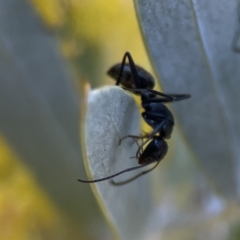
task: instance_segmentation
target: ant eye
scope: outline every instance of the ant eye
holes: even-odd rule
[[[154,167],[139,174],[134,177],[123,182],[117,183],[112,180],[112,184],[116,185],[121,185],[130,182],[143,175],[153,170],[166,155],[168,148],[167,144],[165,140],[170,137],[173,130],[174,122],[173,116],[170,110],[166,107],[165,103],[180,101],[192,97],[188,94],[167,94],[154,90],[155,82],[151,74],[149,73],[141,67],[135,64],[130,52],[126,52],[124,56],[121,64],[117,64],[110,68],[108,72],[109,76],[116,80],[116,85],[122,85],[124,89],[133,93],[141,96],[141,104],[144,110],[142,114],[143,118],[148,125],[152,128],[152,132],[147,134],[138,136],[132,135],[128,135],[122,138],[120,142],[127,138],[132,138],[138,146],[138,149],[136,153],[136,158],[140,166],[128,168],[112,175],[103,178],[92,180],[84,180],[78,179],[78,181],[85,183],[93,183],[107,180],[113,178],[126,172],[129,172],[146,166],[153,163],[157,163]],[[127,59],[129,63],[125,63]]]

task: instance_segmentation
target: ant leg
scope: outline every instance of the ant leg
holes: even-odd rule
[[[127,90],[132,92],[137,93],[143,94],[145,92],[149,92],[155,94],[154,92],[157,92],[158,94],[159,95],[163,97],[165,98],[158,98],[161,99],[164,101],[173,101],[173,97],[170,95],[165,94],[148,88],[139,88],[135,89],[123,87],[124,90]],[[151,97],[150,99],[152,99]]]
[[[169,98],[170,102],[179,101],[187,99],[191,97],[191,95],[189,94],[165,94],[152,89],[148,89],[147,88],[148,92],[155,94],[155,95],[164,96],[167,98]],[[158,99],[156,98],[154,102],[159,102],[157,101]]]
[[[147,134],[145,135],[138,136],[136,135],[128,135],[124,137],[119,140],[119,146],[123,140],[127,138],[137,139],[141,139],[146,138],[150,135]]]
[[[138,150],[140,147],[140,146],[138,142],[135,138],[133,138],[135,142],[138,146]],[[138,159],[138,156],[132,156],[134,157],[129,157],[131,158]],[[140,138],[141,138],[142,141],[143,139],[144,138],[139,137]],[[140,154],[141,154],[141,153],[140,152]]]
[[[153,138],[157,133],[158,132],[159,132],[163,125],[164,125],[165,121],[162,121],[161,123],[154,128],[153,132],[149,135],[148,136],[147,140],[142,143],[139,148],[137,152],[136,151],[136,156],[138,160],[141,154],[140,152],[141,148],[143,150],[144,145],[148,143],[149,141],[153,139]],[[150,117],[150,113],[148,113],[149,115]],[[153,114],[152,114],[153,116],[155,115]],[[157,115],[156,113],[155,117]]]
[[[136,153],[136,157],[138,160],[141,155],[140,151],[142,150],[143,152],[143,148],[146,143],[147,145],[147,141],[148,142],[154,137],[150,137],[150,135],[147,140],[143,142],[142,143],[139,147],[139,148]]]
[[[146,119],[149,119],[155,121],[165,120],[167,118],[166,115],[164,115],[160,113],[154,112],[156,111],[151,110],[151,111],[146,112],[148,111],[146,111],[142,113],[142,116],[146,122]],[[144,108],[150,106],[147,104],[143,104],[143,106]]]
[[[148,133],[146,133],[146,135],[136,136],[138,135],[128,135],[124,137],[119,140],[119,146],[121,143],[121,141],[127,138],[131,138],[137,143],[139,148],[138,149],[136,153],[136,157],[137,159],[139,158],[137,157],[141,155],[140,150],[144,151],[143,150],[143,146],[153,137],[150,138],[151,135],[153,135],[152,132],[150,136]],[[144,138],[148,138],[144,143],[143,141],[141,145],[140,146],[136,139],[140,139],[143,140]]]
[[[127,90],[136,93],[143,94],[145,92],[149,92],[155,95],[158,95],[162,97],[163,98],[159,98],[151,97],[148,99],[144,100],[144,103],[159,102],[167,103],[170,102],[180,101],[191,97],[191,95],[187,94],[165,94],[161,92],[156,91],[152,89],[146,88],[148,89],[143,89],[137,88],[139,89],[134,89],[123,87],[124,90]]]
[[[136,158],[139,159],[139,158],[142,154],[144,150],[143,149],[144,141],[143,143],[143,138],[141,139],[142,141],[140,146],[138,143],[138,148],[139,146],[137,153],[136,154]],[[149,138],[149,134],[146,133],[146,137]],[[144,137],[145,139],[145,136]]]
[[[148,163],[143,165],[130,168],[128,168],[115,174],[109,176],[104,178],[92,180],[88,180],[76,179],[80,182],[85,183],[92,183],[104,181],[112,178],[122,174],[126,172],[128,172],[132,171],[136,169],[142,168],[150,164],[152,164],[152,162]]]
[[[125,181],[119,182],[115,182],[113,179],[111,182],[112,185],[116,186],[120,186],[128,183],[131,182],[136,179],[144,175],[145,174],[146,174],[155,169],[158,165],[160,161],[158,161],[154,167],[149,169],[149,170],[143,172]]]
[[[140,86],[140,82],[138,72],[136,66],[132,57],[130,53],[128,52],[127,51],[124,55],[122,62],[120,71],[117,82],[116,81],[116,85],[119,85],[121,81],[121,79],[124,68],[125,63],[127,58],[128,58],[129,64],[134,80],[136,86]]]

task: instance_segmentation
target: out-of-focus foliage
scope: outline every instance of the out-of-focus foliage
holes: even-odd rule
[[[65,1],[67,4],[67,1],[63,0],[56,1],[56,0],[43,1],[39,0],[30,0],[35,7],[36,5],[36,8],[38,12],[38,14],[40,14],[44,25],[45,24],[48,28],[52,28],[52,29],[60,27],[63,25],[65,20],[64,15],[65,10],[63,5]]]
[[[21,162],[20,160],[2,136],[0,136],[0,216],[0,239],[16,240],[17,239],[21,240],[42,238],[40,239],[60,239],[59,237],[65,234],[66,229],[63,224],[63,220],[52,202],[48,198],[36,181],[32,175]],[[60,233],[59,230],[60,223],[62,227]]]
[[[13,68],[3,67],[6,71],[11,71],[10,78],[20,69],[28,72],[24,76],[34,76],[34,70],[37,65],[37,57],[39,56],[40,65],[45,65],[40,61],[45,55],[38,46],[42,44],[41,38],[35,37],[39,33],[50,39],[57,35],[63,53],[74,65],[81,79],[78,90],[82,91],[81,85],[84,79],[90,80],[95,86],[100,85],[107,81],[106,72],[109,67],[116,62],[120,62],[124,52],[129,50],[142,66],[150,68],[142,43],[133,7],[133,2],[126,0],[115,0],[110,3],[105,1],[39,0],[30,1],[36,10],[34,14],[38,14],[43,22],[38,25],[37,34],[33,34],[28,38],[28,30],[32,22],[21,24],[21,15],[24,3],[18,1],[14,17],[18,17],[18,23],[23,31],[19,30],[19,35],[15,38],[5,42],[12,52],[10,54],[6,46],[0,45],[4,50],[1,55],[4,59],[7,55],[8,65]],[[2,172],[4,179],[1,189],[1,202],[20,206],[14,214],[6,214],[6,205],[0,210],[9,220],[4,222],[1,229],[8,229],[15,237],[11,235],[5,235],[6,239],[21,239],[21,232],[24,239],[42,238],[47,239],[72,239],[77,238],[85,239],[89,237],[99,239],[107,239],[104,225],[96,210],[93,199],[89,197],[89,186],[82,186],[75,181],[77,177],[69,174],[72,182],[79,187],[79,191],[82,195],[81,200],[89,203],[81,210],[81,205],[78,197],[75,201],[79,201],[79,208],[75,209],[75,213],[82,213],[81,222],[72,222],[60,210],[41,187],[41,181],[37,183],[36,176],[29,172],[32,168],[25,167],[17,162],[26,160],[21,157],[12,161],[6,158],[1,159]],[[63,139],[59,137],[63,132],[59,131],[53,143],[50,137],[46,137],[46,140],[41,140],[44,133],[51,133],[68,122],[65,118],[66,114],[55,122],[59,124],[48,125],[53,116],[51,112],[53,105],[59,106],[55,99],[62,93],[58,91],[65,86],[59,86],[52,89],[49,83],[40,80],[30,85],[36,90],[32,91],[26,81],[22,81],[22,71],[11,86],[11,81],[2,82],[3,85],[18,91],[16,95],[5,92],[9,100],[13,97],[13,102],[18,104],[22,96],[26,105],[24,113],[22,115],[20,105],[11,105],[11,115],[16,121],[18,114],[29,120],[36,131],[31,131],[30,125],[26,127],[26,135],[21,124],[14,125],[10,132],[12,138],[16,132],[24,132],[14,137],[22,143],[29,140],[32,146],[24,150],[26,154],[40,151],[37,157],[39,166],[38,175],[45,168],[47,173],[51,158],[47,160],[43,157],[50,152],[54,152],[52,160],[57,161],[61,158],[70,159],[74,151],[69,155],[65,156],[62,152],[65,147],[57,145],[61,142],[68,143],[68,139]],[[56,170],[47,174],[49,178],[41,177],[46,185],[48,180],[54,179],[48,185],[54,190],[54,194],[64,195],[63,190],[66,186],[64,176],[56,178],[56,171],[61,172],[60,165],[56,164]],[[15,41],[21,40],[26,52],[20,47],[17,61],[13,55],[15,48],[11,48]],[[65,194],[64,199],[58,199],[62,206],[74,201],[74,197]],[[4,7],[14,8],[16,1],[4,1]],[[61,115],[61,107],[65,107],[66,102],[59,101],[62,105],[58,108],[53,108]],[[42,125],[33,126],[37,118],[46,128],[42,129]],[[8,153],[13,154],[16,150],[9,141],[11,148]],[[41,152],[41,145],[50,147],[47,151]],[[7,29],[10,37],[17,32]],[[21,36],[21,31],[27,39],[28,46]],[[2,144],[0,152],[6,154]],[[51,67],[45,72],[51,75]],[[10,223],[20,221],[19,226]],[[54,188],[55,180],[59,186]],[[10,124],[11,118],[5,120]],[[35,45],[35,51],[30,51],[31,46],[33,50]],[[73,134],[78,134],[77,128]],[[27,188],[21,187],[21,182]],[[36,80],[41,74],[37,73]],[[28,83],[35,78],[31,77]],[[35,42],[31,42],[31,36]],[[46,65],[50,65],[46,59]],[[83,173],[85,169],[79,169]],[[100,226],[96,225],[99,220]],[[33,13],[28,9],[30,15]],[[52,104],[50,108],[49,99]],[[38,107],[34,105],[37,101]],[[70,110],[69,115],[73,116]],[[13,109],[17,109],[14,114]],[[67,132],[71,136],[72,132]],[[23,88],[26,92],[22,93]],[[28,133],[29,138],[25,137]],[[92,225],[87,224],[91,221]],[[74,208],[69,210],[73,212]],[[44,99],[49,96],[48,100]],[[26,61],[25,57],[29,57]],[[52,150],[50,146],[54,146]]]
[[[65,55],[70,59],[81,76],[84,75],[92,86],[99,86],[107,82],[106,73],[107,69],[114,63],[121,61],[124,52],[129,51],[133,54],[134,58],[138,59],[138,63],[145,66],[146,70],[151,68],[145,52],[132,2],[127,0],[114,0],[110,3],[106,1],[70,0],[61,0],[57,1],[51,0],[49,9],[47,0],[32,0],[36,9],[41,15],[49,28],[49,30],[55,32],[60,36],[61,46]],[[51,14],[52,10],[54,14]]]
[[[81,159],[79,139],[79,97],[72,81],[74,74],[68,72],[69,67],[60,54],[55,40],[44,31],[34,11],[26,1],[5,0],[0,2],[0,76],[0,128],[1,134],[25,165],[42,189],[46,190],[46,195],[42,195],[43,200],[47,195],[61,212],[61,216],[67,221],[74,222],[73,217],[80,222],[81,216],[88,214],[81,225],[90,221],[91,212],[85,207],[79,208],[78,206],[84,203],[94,209],[94,200],[86,199],[81,197],[76,179],[80,172],[84,173],[83,167],[81,168]],[[76,229],[70,233],[73,240],[75,233],[80,231],[75,224],[71,223],[57,227],[63,230],[66,225]],[[19,188],[19,193],[22,192],[23,197],[14,201],[27,201],[27,193]],[[28,210],[30,215],[36,215],[35,206],[31,205]],[[9,196],[1,192],[1,197],[8,201]],[[91,196],[90,190],[86,189],[84,196]],[[5,229],[9,227],[9,231],[15,232],[14,226],[10,227],[5,225]],[[52,219],[50,211],[46,208],[45,215],[50,214],[49,218]],[[19,215],[10,216],[18,218],[23,212],[19,211]],[[17,167],[11,175],[18,174]],[[28,228],[26,224],[25,228],[26,232]]]

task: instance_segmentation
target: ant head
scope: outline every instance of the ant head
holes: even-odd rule
[[[141,86],[137,86],[137,88],[144,89],[153,89],[155,86],[155,81],[152,75],[144,69],[141,67],[137,66],[138,74],[138,75],[140,79],[140,83],[139,85]]]
[[[134,76],[134,75],[129,64],[125,64],[123,68],[123,71],[120,73],[121,70],[122,64],[117,64],[113,66],[108,70],[107,74],[115,80],[117,81],[121,73],[121,82],[120,82],[123,87],[131,89],[145,89],[150,88],[148,89],[153,89],[155,85],[155,82],[153,77],[151,74],[141,67],[137,65],[135,65],[137,72],[136,76]]]

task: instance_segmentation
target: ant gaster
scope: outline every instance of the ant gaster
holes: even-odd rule
[[[126,181],[118,183],[111,181],[115,185],[121,185],[129,182],[153,170],[165,156],[168,150],[168,145],[164,139],[170,138],[173,130],[174,122],[173,116],[169,109],[163,104],[182,100],[192,97],[188,94],[166,94],[153,90],[155,83],[154,79],[150,73],[149,73],[141,67],[135,64],[130,53],[126,51],[121,64],[117,64],[110,68],[108,72],[109,76],[116,80],[116,85],[122,84],[124,90],[127,90],[141,96],[142,106],[145,111],[141,114],[147,124],[153,128],[152,133],[141,136],[129,135],[121,139],[120,142],[124,139],[129,137],[134,139],[139,146],[136,155],[138,162],[141,166],[129,168],[110,176],[104,178],[93,180],[82,180],[78,179],[78,181],[86,183],[91,183],[103,181],[117,176],[123,173],[147,166],[152,163],[156,162],[156,165],[152,168],[139,174],[132,178]],[[140,145],[138,144],[137,139],[147,139]],[[144,147],[150,140],[150,143],[143,149]],[[125,63],[127,58],[129,63]]]

